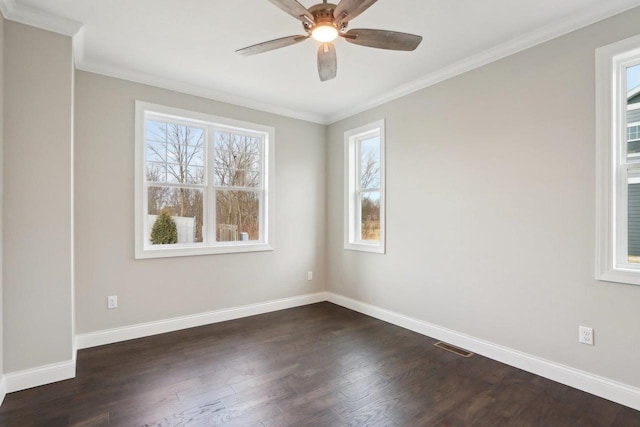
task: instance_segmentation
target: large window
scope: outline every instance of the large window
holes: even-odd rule
[[[385,194],[384,171],[384,121],[379,121],[345,133],[345,248],[347,249],[381,253],[385,253]]]
[[[640,284],[640,35],[599,49],[597,53],[597,160],[598,164],[597,175],[598,190],[597,195],[597,278],[602,280],[634,284]]]
[[[272,189],[273,128],[140,102],[136,102],[136,258],[146,258],[270,250],[270,226],[272,205],[269,195]]]

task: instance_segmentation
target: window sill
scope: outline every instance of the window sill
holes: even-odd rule
[[[254,252],[273,251],[274,249],[271,245],[262,243],[248,243],[244,244],[233,244],[213,246],[189,246],[177,247],[172,245],[163,247],[136,249],[135,259],[147,259],[190,256],[215,255]]]
[[[600,281],[612,282],[625,284],[636,285],[640,285],[640,271],[633,270],[613,269],[596,276],[596,279]]]
[[[347,250],[366,252],[372,253],[385,254],[385,248],[382,244],[378,243],[345,243],[344,249]]]

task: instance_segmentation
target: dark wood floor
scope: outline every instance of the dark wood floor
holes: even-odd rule
[[[107,425],[130,426],[366,426],[640,426],[640,412],[607,401],[477,355],[467,359],[434,347],[434,340],[328,303],[323,303],[80,351],[77,362],[77,378],[8,395],[0,409],[0,426],[90,426]]]

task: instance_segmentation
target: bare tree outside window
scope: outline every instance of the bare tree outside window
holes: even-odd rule
[[[205,153],[204,146],[205,136],[204,129],[173,123],[167,123],[148,120],[146,124],[146,178],[148,183],[153,183],[148,188],[148,215],[159,215],[164,210],[168,211],[174,218],[180,227],[185,228],[181,233],[181,243],[203,242],[203,199],[204,191],[200,187],[206,184],[205,168]]]
[[[222,241],[237,240],[258,240],[260,236],[260,215],[262,146],[260,139],[254,136],[232,133],[216,132],[214,143],[215,162],[214,169],[214,184],[216,188],[216,218],[218,233],[218,239]],[[233,229],[238,231],[234,234],[223,231]]]
[[[195,218],[194,242],[203,242],[203,198],[206,184],[205,133],[203,129],[179,124],[147,121],[146,176],[148,185],[148,215],[158,215],[163,211],[168,211],[180,225],[187,218]],[[216,208],[216,240],[221,241],[256,240],[260,238],[260,217],[262,142],[259,137],[230,132],[214,132],[214,163],[213,167]]]
[[[361,195],[360,194],[361,220],[361,239],[367,241],[374,241],[380,239],[380,184],[381,180],[380,167],[380,152],[379,137],[364,140],[360,142],[360,158],[359,167]]]
[[[273,222],[273,204],[269,199],[272,189],[275,134],[273,127],[208,115],[204,113],[136,101],[135,168],[135,259],[263,251],[272,250],[270,226]],[[165,221],[168,216],[175,224],[178,239],[152,239],[153,225]]]

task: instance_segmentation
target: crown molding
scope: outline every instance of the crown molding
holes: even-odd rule
[[[0,11],[6,19],[49,31],[65,35],[73,38],[73,56],[76,69],[117,78],[210,99],[260,111],[324,125],[328,124],[324,115],[299,111],[207,88],[176,80],[114,66],[86,61],[83,23],[72,20],[31,7],[19,4],[14,0],[0,0]]]
[[[142,72],[130,70],[115,66],[88,61],[78,53],[75,60],[77,69],[83,71],[94,73],[169,90],[205,98],[238,106],[305,121],[326,125],[326,116],[299,111],[280,106],[270,104],[224,92],[195,85],[181,81],[162,77]]]
[[[579,15],[574,15],[470,57],[435,71],[367,101],[326,115],[300,111],[195,85],[181,81],[162,77],[117,66],[86,61],[83,32],[83,24],[33,7],[18,4],[15,0],[0,0],[0,10],[6,19],[73,37],[74,62],[77,69],[184,93],[296,119],[326,125],[334,123],[444,81],[561,36],[636,7],[640,6],[640,0],[622,0],[614,3],[605,2],[599,7],[593,8]]]
[[[445,67],[365,102],[330,115],[325,118],[328,124],[332,124],[360,113],[444,81],[538,45],[639,6],[640,0],[624,0],[612,6],[609,2],[604,2],[601,7],[593,8],[583,13],[561,20],[529,33]]]
[[[14,0],[0,0],[0,10],[6,19],[35,27],[53,32],[72,37],[82,28],[83,24],[79,22],[66,18],[32,7],[19,4]]]

